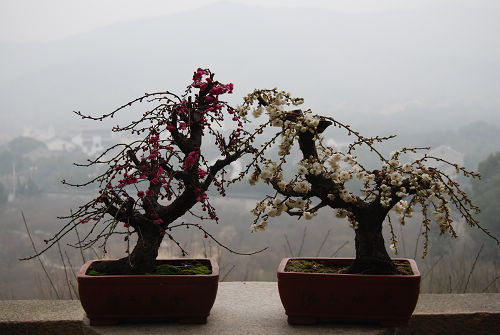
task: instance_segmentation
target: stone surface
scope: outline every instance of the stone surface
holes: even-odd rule
[[[500,294],[421,294],[414,313],[412,317],[410,327],[406,329],[402,328],[398,330],[397,334],[494,334],[500,332]]]
[[[82,334],[84,325],[81,322],[85,314],[78,300],[10,300],[8,301],[0,301],[0,334],[62,334]]]
[[[79,301],[59,300],[34,300],[0,301],[0,334],[144,334],[259,334],[483,334],[491,334],[498,330],[500,323],[500,294],[421,294],[409,328],[389,329],[371,325],[328,323],[311,326],[289,326],[280,300],[276,282],[224,282],[219,285],[218,295],[206,325],[186,325],[175,323],[126,323],[114,326],[98,327],[89,326]]]

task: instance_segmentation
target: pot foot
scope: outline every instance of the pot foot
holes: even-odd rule
[[[409,320],[404,320],[398,319],[400,320],[380,320],[380,325],[387,328],[402,327],[408,327],[409,325]]]
[[[203,324],[207,323],[207,317],[205,316],[193,316],[191,317],[182,317],[177,319],[178,322],[182,324]]]
[[[92,326],[105,326],[114,325],[118,323],[119,323],[119,319],[113,318],[89,318],[89,324]]]
[[[294,325],[310,325],[315,324],[318,322],[318,318],[309,316],[290,316],[289,314],[288,319],[288,323]]]

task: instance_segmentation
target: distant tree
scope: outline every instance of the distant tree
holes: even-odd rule
[[[480,207],[481,211],[478,217],[483,226],[496,235],[500,234],[500,208],[499,204],[500,196],[500,151],[495,154],[491,154],[485,161],[480,162],[478,170],[482,178],[479,180],[474,180],[472,185],[473,189],[473,198],[476,204]]]
[[[8,195],[6,190],[3,184],[1,182],[0,185],[0,205],[4,204],[7,200],[8,199]]]
[[[8,174],[12,173],[13,169],[14,164],[17,170],[23,167],[23,159],[21,155],[19,154],[14,153],[8,150],[5,151],[1,153],[0,154],[0,174]]]
[[[8,148],[11,152],[21,154],[26,154],[39,149],[47,149],[47,145],[44,143],[35,139],[28,137],[21,136],[15,138],[8,143]]]
[[[37,195],[41,193],[41,189],[40,188],[30,176],[26,182],[20,185],[19,193],[25,196],[33,196]]]

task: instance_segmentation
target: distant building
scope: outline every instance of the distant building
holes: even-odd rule
[[[76,144],[72,143],[70,140],[66,140],[61,138],[53,138],[45,142],[46,146],[47,145],[48,150],[53,151],[72,151],[76,149],[77,148]]]
[[[90,156],[102,153],[106,149],[114,144],[119,143],[119,140],[113,136],[113,133],[107,129],[90,129],[81,131],[78,135],[72,137],[71,142],[81,148],[84,153]]]
[[[35,128],[32,126],[25,126],[23,130],[23,132],[22,136],[26,137],[30,137],[42,142],[46,143],[48,141],[52,139],[56,136],[56,132],[54,127],[52,126],[47,127],[49,128],[43,129]]]
[[[117,143],[130,143],[138,139],[136,136],[119,133],[114,133],[108,129],[79,129],[76,131],[69,129],[61,129],[56,131],[54,127],[42,128],[41,129],[25,126],[23,132],[23,136],[33,138],[46,144],[49,151],[54,152],[59,152],[80,150],[90,157],[100,154],[107,148]]]

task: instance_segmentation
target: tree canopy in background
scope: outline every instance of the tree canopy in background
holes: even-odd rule
[[[8,143],[8,147],[11,152],[21,154],[26,154],[35,150],[42,149],[47,149],[47,144],[30,137],[20,136],[13,139]]]
[[[481,211],[478,218],[482,225],[492,233],[497,236],[500,235],[500,155],[500,151],[495,154],[492,154],[485,160],[479,164],[478,170],[482,177],[480,180],[476,179],[472,184],[473,190],[473,198],[476,204],[480,207]]]

